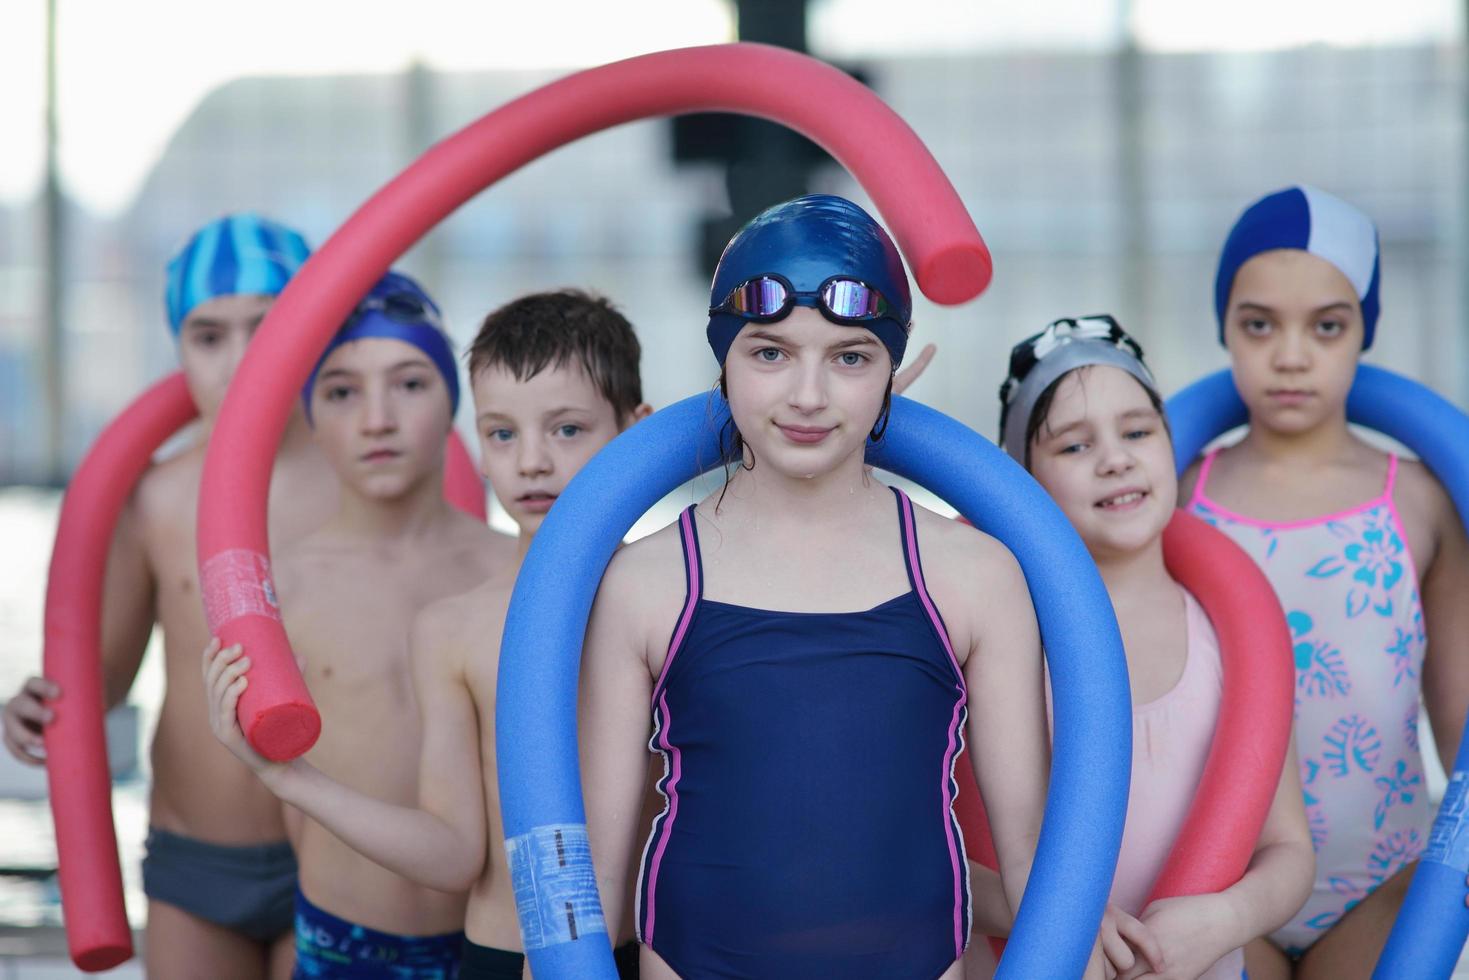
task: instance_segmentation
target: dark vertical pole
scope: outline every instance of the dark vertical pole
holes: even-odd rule
[[[1117,0],[1118,44],[1114,58],[1114,81],[1117,183],[1122,259],[1120,305],[1126,322],[1147,323],[1146,241],[1147,215],[1144,98],[1141,58],[1132,26],[1132,0]]]
[[[41,355],[44,408],[44,439],[40,472],[44,480],[56,484],[65,482],[64,440],[66,427],[64,351],[63,334],[64,276],[63,272],[65,221],[59,178],[57,85],[57,0],[46,0],[45,110],[45,145],[44,178],[41,207],[44,239]]]
[[[728,168],[727,183],[735,229],[768,205],[806,193],[809,167],[801,138],[784,127],[742,119],[736,123],[747,139],[738,156]],[[739,40],[775,45],[802,53],[807,53],[806,0],[737,0],[737,27]]]
[[[437,139],[434,91],[435,78],[432,69],[423,61],[415,60],[404,72],[405,97],[404,110],[405,165],[421,156]],[[419,274],[432,293],[443,284],[442,274],[443,254],[437,234],[431,233],[415,247],[415,256]]]

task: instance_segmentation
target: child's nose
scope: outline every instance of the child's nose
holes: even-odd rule
[[[551,458],[543,439],[537,438],[525,438],[520,441],[518,460],[518,464],[521,474],[525,476],[543,475],[551,471]]]

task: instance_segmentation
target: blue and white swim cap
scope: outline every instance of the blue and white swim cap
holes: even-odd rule
[[[713,278],[707,337],[717,359],[722,365],[736,336],[745,325],[760,318],[734,313],[736,287],[767,277],[778,277],[786,282],[769,288],[763,295],[782,294],[787,283],[797,294],[786,302],[785,312],[764,318],[765,322],[788,314],[791,303],[815,306],[830,320],[833,313],[866,313],[834,320],[871,330],[887,348],[895,371],[902,359],[911,326],[912,301],[907,276],[897,249],[881,226],[858,205],[834,195],[809,195],[771,207],[754,218],[735,235],[722,254]],[[846,283],[823,297],[823,287],[841,277],[857,281],[856,287]]]
[[[178,336],[185,319],[194,308],[216,297],[232,295],[278,295],[311,253],[299,232],[251,213],[224,216],[206,225],[194,234],[167,266],[165,298],[171,331]]]
[[[1234,225],[1223,248],[1216,277],[1215,300],[1220,342],[1224,342],[1224,323],[1230,293],[1240,266],[1259,253],[1279,249],[1303,250],[1330,263],[1343,273],[1355,290],[1360,303],[1364,326],[1363,350],[1371,346],[1379,313],[1380,248],[1376,225],[1363,212],[1339,198],[1318,189],[1302,185],[1271,193],[1248,208]]]
[[[442,327],[440,310],[417,282],[404,274],[389,271],[373,287],[334,336],[314,367],[302,391],[306,417],[310,423],[312,394],[317,376],[326,360],[335,349],[349,342],[372,338],[397,340],[410,344],[423,352],[443,377],[450,400],[451,416],[457,412],[460,394],[457,367],[450,339]]]

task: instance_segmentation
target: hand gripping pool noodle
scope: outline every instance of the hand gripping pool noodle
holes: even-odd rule
[[[1469,871],[1469,826],[1469,737],[1460,743],[1444,800],[1391,935],[1373,974],[1377,980],[1437,980],[1451,974],[1469,933],[1469,909],[1465,905],[1465,878]],[[1349,420],[1390,436],[1408,447],[1430,468],[1448,492],[1462,521],[1469,521],[1469,417],[1422,385],[1380,368],[1360,364],[1346,405]],[[1247,421],[1247,412],[1227,370],[1210,375],[1176,394],[1166,405],[1174,436],[1176,462],[1180,472],[1218,435]]]
[[[881,443],[869,448],[869,461],[927,486],[1013,550],[1023,567],[1036,607],[1053,680],[1055,723],[1054,761],[1042,831],[1028,888],[998,978],[1079,976],[1088,958],[1115,867],[1129,782],[1131,723],[1129,694],[1120,636],[1101,579],[1069,521],[1016,464],[980,435],[946,416],[902,398],[894,398],[891,426]],[[515,586],[502,641],[496,717],[498,768],[507,849],[514,855],[543,828],[584,826],[576,740],[577,673],[587,617],[604,568],[627,529],[658,499],[718,462],[717,434],[727,411],[717,396],[696,395],[649,417],[602,450],[567,487],[535,539]],[[605,931],[582,933],[590,942],[558,940],[535,943],[565,904],[545,900],[561,885],[591,878],[591,866],[558,870],[551,860],[548,881],[514,882],[531,969],[543,978],[610,978],[615,976]],[[594,893],[581,913],[586,921],[601,921]]]
[[[119,513],[158,447],[197,414],[181,373],[173,375],[146,391],[105,429],[72,476],[61,507],[47,584],[44,638],[44,674],[60,686],[63,695],[52,704],[57,716],[45,729],[49,794],[57,840],[60,889],[69,949],[74,963],[85,971],[107,970],[133,956],[131,935],[125,912],[111,802],[104,720],[100,611],[108,552]]]
[[[242,728],[254,747],[272,760],[293,758],[310,747],[319,731],[319,717],[290,654],[271,583],[264,514],[269,465],[296,394],[338,325],[392,262],[467,199],[525,164],[573,140],[624,122],[685,112],[731,110],[786,124],[824,147],[855,176],[886,218],[924,293],[938,303],[961,303],[982,291],[990,276],[989,253],[948,179],[911,129],[871,91],[838,70],[810,57],[763,45],[738,44],[686,49],[638,57],[569,76],[509,103],[433,147],[368,201],[307,261],[281,295],[248,349],[224,404],[205,463],[198,532],[201,587],[207,605],[219,614],[209,625],[226,645],[242,643],[252,652],[251,683],[238,706]]]
[[[1229,538],[1198,519],[1179,510],[1164,531],[1164,557],[1170,574],[1199,600],[1219,636],[1224,681],[1219,718],[1196,795],[1148,901],[1177,896],[1218,892],[1236,883],[1246,870],[1271,804],[1289,746],[1294,704],[1294,677],[1290,637],[1278,599],[1265,576]],[[971,858],[995,869],[993,842],[971,770],[959,773],[961,788],[957,810]]]
[[[53,704],[58,719],[46,728],[47,766],[69,950],[76,965],[85,970],[106,970],[132,956],[131,935],[125,914],[110,797],[110,779],[105,740],[105,709],[100,658],[102,593],[108,553],[121,510],[162,444],[198,416],[182,374],[176,372],[135,399],[100,435],[70,481],[59,515],[46,596],[43,673],[60,686],[64,695]],[[485,519],[484,487],[456,431],[446,446],[445,498],[472,516]]]

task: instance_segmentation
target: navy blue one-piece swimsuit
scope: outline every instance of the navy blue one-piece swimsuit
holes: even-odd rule
[[[683,978],[937,978],[963,953],[970,929],[967,861],[952,809],[957,788],[952,775],[966,716],[966,686],[941,618],[924,585],[911,501],[895,488],[910,591],[864,612],[806,613],[755,609],[703,599],[699,546],[692,506],[679,518],[689,592],[652,697],[655,732],[649,746],[665,758],[664,809],[654,822],[643,856],[637,898],[638,936]]]

